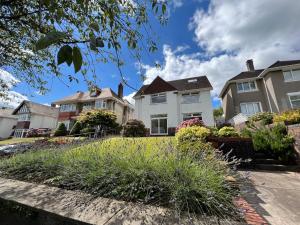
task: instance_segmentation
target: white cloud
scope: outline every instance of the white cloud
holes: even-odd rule
[[[17,92],[11,90],[12,87],[19,82],[13,75],[8,72],[4,70],[0,69],[0,81],[5,83],[7,86],[8,90],[5,88],[4,90],[0,89],[0,91],[4,92],[5,95],[6,93],[6,97],[0,97],[0,106],[3,107],[17,107],[23,100],[27,100],[28,98],[25,96]]]
[[[135,99],[134,101],[133,96],[137,93],[135,92],[132,93],[126,96],[124,96],[124,100],[125,99],[133,105],[135,104]]]
[[[146,83],[150,82],[158,75],[168,80],[184,78],[194,76],[207,75],[214,88],[214,95],[218,94],[227,80],[246,69],[245,63],[247,59],[253,59],[256,68],[264,68],[279,60],[300,59],[300,45],[299,41],[300,33],[299,25],[300,17],[300,1],[288,0],[284,1],[280,0],[254,0],[250,1],[242,0],[211,0],[208,11],[197,10],[191,20],[190,27],[195,33],[195,40],[199,46],[199,52],[192,54],[188,54],[184,53],[185,47],[178,46],[174,51],[168,45],[164,45],[163,51],[164,59],[162,67],[158,68],[148,65],[141,65],[145,72],[146,78]]]

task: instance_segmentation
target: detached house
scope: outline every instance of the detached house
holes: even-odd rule
[[[56,108],[40,104],[28,101],[24,101],[13,111],[12,115],[13,115],[17,116],[18,120],[16,126],[14,136],[20,138],[25,137],[29,129],[33,128],[35,129],[42,128],[55,129],[57,125],[58,113],[58,109]]]
[[[241,115],[250,116],[258,112],[273,112],[278,113],[286,110],[300,108],[300,60],[284,61],[278,61],[267,68],[263,69],[255,69],[252,60],[248,60],[246,63],[248,70],[241,73],[227,81],[221,92],[219,97],[222,98],[223,110],[227,121],[233,118]]]
[[[206,125],[213,126],[214,124],[212,103],[210,91],[212,90],[212,86],[206,76],[202,76],[179,80],[167,81],[158,76],[153,80],[151,84],[142,86],[138,92],[134,95],[135,103],[136,117],[144,122],[145,126],[150,129],[150,135],[168,135],[181,121],[193,118],[200,118]]]
[[[94,109],[106,109],[115,112],[117,119],[117,123],[122,124],[126,123],[129,118],[130,120],[133,116],[134,108],[127,100],[123,99],[123,85],[120,83],[118,87],[118,94],[109,88],[102,89],[95,87],[92,90],[85,92],[78,91],[78,92],[70,96],[63,98],[52,103],[54,105],[59,106],[59,113],[58,122],[61,122],[65,124],[68,130],[72,128],[75,122],[77,117],[82,111]]]

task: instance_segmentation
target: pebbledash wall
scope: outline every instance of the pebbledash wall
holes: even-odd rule
[[[183,121],[183,113],[190,113],[201,112],[203,121],[205,125],[212,126],[214,125],[213,110],[211,99],[210,90],[201,90],[200,93],[199,103],[181,103],[181,92],[176,93],[175,95],[174,91],[167,92],[167,103],[151,104],[151,95],[146,95],[141,98],[135,100],[135,117],[140,120],[142,120],[147,128],[151,128],[151,115],[163,114],[167,114],[167,126],[168,128],[172,127],[176,127],[179,123]]]

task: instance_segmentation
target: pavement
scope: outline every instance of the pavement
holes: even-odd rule
[[[243,192],[242,196],[256,211],[263,218],[271,225],[300,225],[300,172],[286,172],[280,171],[276,172],[272,171],[242,171],[241,173],[249,178],[251,182],[247,182],[247,184],[243,185],[242,192]]]

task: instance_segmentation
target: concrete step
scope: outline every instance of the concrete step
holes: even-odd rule
[[[258,170],[275,171],[287,171],[296,172],[300,172],[300,167],[299,165],[295,165],[289,166],[291,165],[274,164],[253,164],[251,167],[251,169]]]
[[[257,158],[259,159],[254,159],[253,162],[255,164],[281,164],[281,162],[279,160],[267,158]]]

